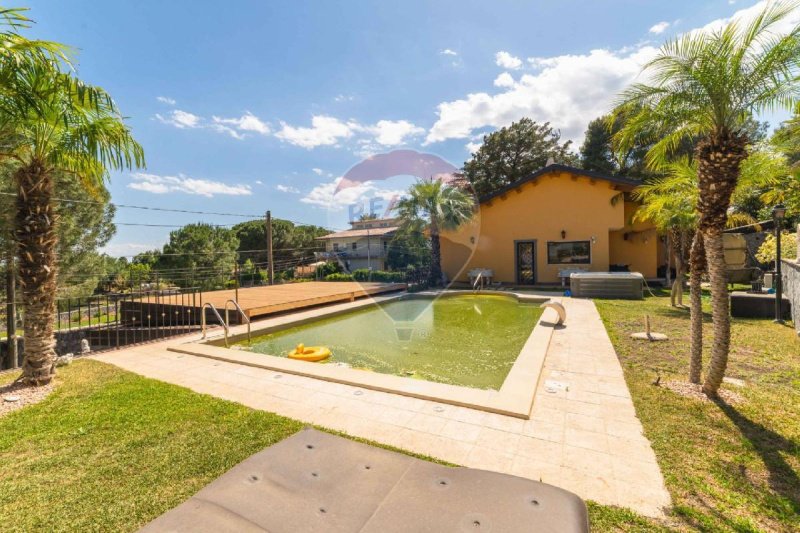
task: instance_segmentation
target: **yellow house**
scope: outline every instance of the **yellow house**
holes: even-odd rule
[[[554,163],[498,191],[480,199],[478,212],[471,222],[441,236],[442,267],[445,274],[451,281],[468,281],[471,272],[481,269],[491,271],[493,281],[519,285],[558,283],[572,271],[581,270],[602,272],[623,269],[641,273],[646,278],[655,278],[664,252],[656,231],[651,224],[631,221],[638,206],[629,195],[639,182],[626,178],[609,176]]]

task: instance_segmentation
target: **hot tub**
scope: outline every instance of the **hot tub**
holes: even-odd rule
[[[642,274],[637,272],[584,272],[582,273],[571,273],[570,278],[570,290],[573,297],[643,299],[644,278]]]

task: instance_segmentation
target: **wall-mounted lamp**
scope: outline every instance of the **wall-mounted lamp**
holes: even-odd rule
[[[561,234],[562,239],[565,239],[566,237],[566,231],[562,229]]]
[[[597,240],[596,236],[592,236],[591,238],[591,242],[593,245],[596,244]]]
[[[470,238],[470,243],[473,244],[475,243],[475,238],[476,237],[472,236]]]

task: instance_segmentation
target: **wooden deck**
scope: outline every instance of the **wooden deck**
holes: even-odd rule
[[[247,316],[252,319],[298,309],[339,302],[350,301],[367,296],[406,289],[406,285],[397,283],[321,282],[307,282],[238,289],[238,302]],[[235,298],[235,289],[205,292],[201,295],[203,303],[210,302],[222,313],[227,300]]]

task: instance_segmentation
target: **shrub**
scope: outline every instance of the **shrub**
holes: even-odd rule
[[[352,276],[355,281],[391,282],[401,282],[405,281],[405,272],[399,272],[377,271],[371,271],[367,269],[358,269],[352,272]]]
[[[325,278],[329,275],[333,274],[342,273],[342,267],[338,262],[334,261],[329,261],[324,264],[317,267],[316,273],[317,277],[321,278]]]
[[[773,264],[776,258],[776,240],[774,234],[769,234],[759,248],[755,258],[760,262],[766,264]],[[798,254],[796,236],[788,232],[781,232],[781,257],[784,259],[796,259]]]
[[[333,273],[325,276],[323,281],[353,281],[353,276],[349,274],[339,273]]]

